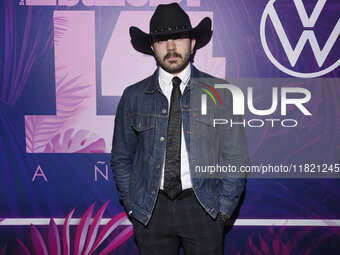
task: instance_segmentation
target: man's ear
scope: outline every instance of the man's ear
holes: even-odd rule
[[[154,49],[152,43],[151,46],[150,46],[153,52],[154,52]]]
[[[193,38],[191,40],[191,53],[195,52],[194,51],[195,46],[196,42],[196,40],[197,39]]]

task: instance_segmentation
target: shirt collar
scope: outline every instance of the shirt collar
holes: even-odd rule
[[[182,83],[182,84],[186,86],[190,78],[191,70],[191,64],[189,63],[180,73],[175,76],[177,76],[181,79]],[[172,82],[172,80],[175,75],[172,74],[166,71],[161,67],[159,67],[159,79],[163,81],[165,84],[169,84],[169,86]]]

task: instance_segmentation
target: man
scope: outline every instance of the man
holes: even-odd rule
[[[245,178],[197,178],[193,176],[194,166],[197,162],[206,163],[220,163],[238,165],[247,164],[248,158],[244,134],[240,124],[234,128],[215,128],[210,125],[205,117],[194,119],[197,114],[196,107],[192,107],[196,97],[191,93],[200,91],[195,79],[214,78],[198,70],[191,64],[195,51],[206,45],[212,36],[211,21],[208,17],[203,19],[196,28],[192,28],[189,17],[177,3],[158,6],[150,21],[150,34],[145,33],[136,27],[130,27],[131,43],[137,51],[154,56],[158,66],[153,75],[125,89],[117,109],[113,140],[111,165],[121,201],[133,224],[136,242],[141,254],[178,254],[179,248],[183,246],[185,254],[223,254],[224,238],[224,225],[231,216],[238,204],[245,185]],[[231,96],[227,93],[222,94],[226,113],[231,115]]]

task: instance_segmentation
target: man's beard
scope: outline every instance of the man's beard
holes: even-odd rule
[[[184,57],[180,54],[176,52],[168,52],[163,58],[163,62],[160,61],[156,58],[158,65],[160,66],[166,71],[170,73],[178,73],[185,69],[185,68],[188,64],[190,61],[190,55],[183,58]],[[166,66],[162,63],[164,62],[171,57],[177,57],[184,61],[179,65],[174,67],[168,66]],[[169,61],[170,63],[173,61]],[[178,62],[179,60],[175,61]]]

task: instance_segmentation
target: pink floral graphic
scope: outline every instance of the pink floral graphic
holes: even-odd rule
[[[95,252],[95,254],[104,255],[113,251],[131,237],[133,233],[133,226],[127,226],[121,231],[104,247],[100,245],[109,237],[111,233],[127,219],[126,213],[121,213],[113,217],[103,228],[99,233],[99,226],[104,212],[109,202],[108,200],[99,210],[92,220],[92,216],[94,205],[94,203],[89,207],[82,217],[77,227],[74,238],[71,243],[70,232],[70,221],[75,209],[70,212],[65,219],[63,226],[62,232],[60,237],[58,228],[53,218],[50,219],[47,236],[45,240],[37,228],[33,225],[31,225],[31,231],[32,253],[29,249],[23,242],[17,239],[18,244],[25,254],[48,255],[71,255],[89,255]],[[100,250],[97,249],[101,246]]]
[[[27,152],[42,152],[51,138],[55,136],[63,127],[67,121],[73,118],[82,110],[81,105],[87,97],[89,85],[84,85],[78,82],[79,76],[72,78],[68,78],[66,74],[65,76],[56,78],[56,86],[57,116],[25,116],[26,134],[26,142]],[[61,68],[56,68],[56,72],[64,68],[60,67]]]
[[[105,143],[104,139],[94,134],[90,134],[89,130],[80,130],[74,133],[74,129],[68,129],[62,136],[60,133],[53,137],[47,144],[43,152],[48,153],[105,153]]]
[[[71,15],[61,11],[54,13],[54,36],[53,38],[55,54],[55,78],[56,112],[49,115],[25,115],[26,152],[31,153],[99,153],[106,152],[106,144],[109,140],[103,127],[112,128],[108,123],[112,123],[112,117],[96,116],[96,85],[95,74],[94,27],[94,15],[90,16],[79,13]],[[92,22],[92,29],[82,30],[82,22]],[[71,141],[69,138],[74,130],[77,131]],[[100,138],[94,134],[101,134]],[[60,142],[59,139],[65,139]]]

